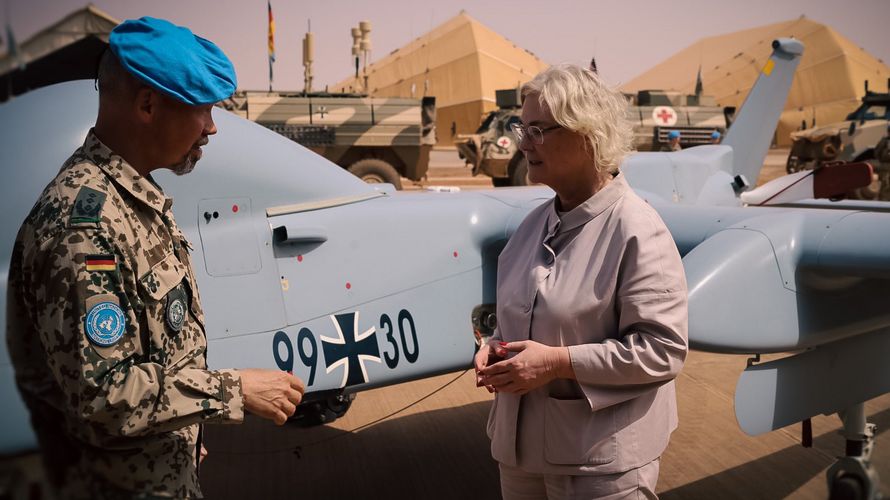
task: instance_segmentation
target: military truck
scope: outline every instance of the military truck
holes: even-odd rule
[[[308,148],[370,183],[389,183],[401,190],[401,176],[417,182],[426,176],[430,152],[435,142],[435,98],[412,99],[404,98],[375,98],[354,94],[259,92],[254,91],[240,91],[222,103],[223,107],[245,118],[256,122]]]
[[[869,91],[867,82],[860,106],[846,117],[844,121],[808,129],[802,123],[802,130],[791,133],[792,144],[786,166],[787,172],[792,173],[802,170],[815,168],[823,163],[839,161],[863,161],[873,159],[875,146],[886,133],[890,112],[890,80],[888,80],[888,93],[878,93]]]
[[[725,108],[717,106],[713,97],[701,95],[685,95],[675,92],[645,90],[633,95],[627,95],[631,105],[628,111],[628,117],[634,124],[634,145],[637,150],[644,151],[656,150],[668,142],[669,131],[678,130],[681,134],[681,146],[686,147],[710,143],[713,131],[724,133],[731,120],[734,108]],[[474,134],[459,134],[455,141],[460,157],[473,168],[473,175],[483,174],[491,176],[494,186],[526,185],[527,165],[509,128],[512,123],[519,121],[521,112],[521,102],[519,89],[496,90],[496,102],[498,109],[489,113]]]

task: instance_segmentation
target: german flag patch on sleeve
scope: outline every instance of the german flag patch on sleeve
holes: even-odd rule
[[[116,270],[116,256],[109,254],[104,254],[100,255],[87,255],[86,260],[86,270],[91,272],[94,271],[112,271]]]

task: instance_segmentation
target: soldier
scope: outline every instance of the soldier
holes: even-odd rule
[[[890,122],[888,122],[887,132],[883,138],[877,144],[874,151],[876,162],[875,170],[877,171],[880,184],[879,200],[890,201]]]
[[[710,139],[711,144],[720,144],[721,140],[721,134],[719,131],[715,130],[711,133]]]
[[[668,134],[669,143],[661,146],[660,151],[665,152],[671,152],[683,150],[680,144],[680,132],[676,130],[671,130]]]
[[[214,103],[230,96],[236,87],[234,67],[218,46],[166,21],[146,17],[121,23],[110,35],[110,49],[102,58],[98,74],[99,114],[94,128],[46,188],[19,230],[10,267],[7,337],[18,384],[40,444],[49,482],[57,495],[64,498],[201,497],[196,470],[202,454],[200,423],[241,423],[245,410],[283,425],[303,396],[304,384],[291,374],[270,370],[207,370],[203,313],[189,254],[190,245],[173,220],[172,201],[150,177],[153,170],[167,167],[180,174],[189,172],[201,156],[201,148],[216,131],[211,112]]]

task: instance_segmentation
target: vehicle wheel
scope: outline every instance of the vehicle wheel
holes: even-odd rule
[[[879,179],[870,185],[856,189],[849,193],[849,199],[872,201],[870,200],[878,200],[881,189],[881,185]]]
[[[355,398],[355,394],[343,395],[345,394],[332,394],[321,400],[315,401],[298,406],[296,412],[290,419],[291,422],[303,427],[308,427],[326,424],[330,423],[345,415]]]
[[[882,201],[890,201],[890,174],[886,173],[878,175],[877,185],[878,183],[878,194],[876,199]]]
[[[838,478],[833,481],[829,495],[829,500],[856,500],[865,499],[865,490],[860,480],[852,475],[845,475]]]
[[[526,158],[521,158],[516,164],[511,176],[511,185],[516,186],[525,186],[529,185],[528,178],[528,166]]]
[[[849,195],[849,198],[861,200],[879,200],[883,189],[881,176],[876,173],[873,176],[873,180],[870,185],[856,189]],[[870,151],[853,160],[855,161],[860,162],[874,159]]]
[[[498,187],[506,187],[511,185],[511,179],[509,178],[494,178],[493,176],[492,181],[493,186]]]
[[[786,163],[786,173],[790,174],[798,172],[805,170],[811,170],[819,164],[818,160],[803,160],[797,156],[789,156]]]
[[[402,188],[399,174],[393,166],[383,160],[372,158],[365,158],[354,163],[348,167],[348,171],[369,184],[380,183],[391,183],[396,189],[401,190]]]

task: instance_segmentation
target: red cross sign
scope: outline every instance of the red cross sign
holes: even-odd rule
[[[676,124],[677,120],[677,114],[671,107],[665,106],[656,106],[652,112],[652,117],[657,126],[672,126]]]

